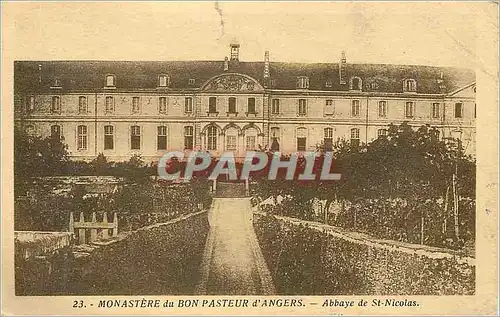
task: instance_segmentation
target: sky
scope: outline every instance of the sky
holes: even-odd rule
[[[424,3],[380,3],[274,2],[261,3],[199,2],[184,3],[176,2],[114,2],[104,3],[88,2],[82,3],[74,2],[24,3],[7,3],[9,23],[4,23],[4,30],[9,29],[8,45],[3,46],[18,59],[47,60],[220,60],[229,55],[229,43],[234,39],[240,43],[240,61],[263,61],[264,51],[269,50],[271,61],[298,62],[338,62],[342,50],[346,51],[347,61],[354,63],[416,64],[420,65],[473,67],[476,60],[476,14],[482,10],[491,10],[485,3],[454,3],[450,2]]]

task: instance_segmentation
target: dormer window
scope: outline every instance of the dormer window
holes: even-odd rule
[[[328,88],[332,88],[333,84],[331,80],[327,80],[325,83],[325,87]]]
[[[195,79],[194,78],[190,78],[188,81],[189,86],[190,85],[194,85],[195,83]]]
[[[163,75],[159,75],[159,87],[168,87],[170,83],[170,77],[167,75],[161,74]]]
[[[405,79],[403,82],[403,91],[406,92],[416,92],[417,89],[417,85],[415,80],[413,79]]]
[[[115,82],[115,76],[110,74],[111,75],[106,75],[106,77],[105,81],[106,87],[115,87],[116,83]]]
[[[350,90],[357,90],[361,91],[362,89],[362,81],[360,77],[352,77],[350,81]]]
[[[54,78],[53,82],[53,86],[51,86],[55,88],[59,88],[61,87],[61,83],[60,79],[56,77],[57,78]]]
[[[373,90],[377,90],[379,87],[377,83],[376,82],[372,82],[371,84],[370,82],[370,89]]]
[[[305,76],[300,76],[298,77],[297,78],[297,85],[296,85],[298,89],[308,89],[309,87],[309,77]]]

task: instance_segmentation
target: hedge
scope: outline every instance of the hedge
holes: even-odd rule
[[[254,226],[265,258],[272,275],[278,293],[288,295],[460,295],[470,295],[475,293],[475,270],[474,259],[464,257],[453,251],[394,242],[371,239],[365,235],[356,233],[344,233],[331,227],[290,218],[256,214],[254,218]]]

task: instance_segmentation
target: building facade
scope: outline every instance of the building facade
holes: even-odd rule
[[[240,45],[233,42],[230,46],[230,58],[219,61],[133,62],[77,61],[15,61],[14,84],[14,105],[16,125],[31,134],[61,138],[67,145],[72,159],[89,161],[102,152],[110,161],[128,160],[133,154],[139,154],[148,162],[156,161],[167,151],[206,150],[217,156],[226,151],[236,152],[236,156],[244,156],[244,151],[271,147],[284,153],[314,151],[321,145],[327,149],[339,138],[355,143],[370,142],[385,133],[389,124],[399,124],[406,121],[415,128],[428,124],[439,129],[441,137],[461,139],[467,153],[475,154],[475,73],[467,69],[392,65],[348,64],[344,52],[338,62],[314,64],[270,62],[268,51],[261,62],[244,62],[239,60]]]

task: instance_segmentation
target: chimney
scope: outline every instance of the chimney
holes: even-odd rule
[[[239,50],[240,46],[238,42],[234,39],[233,39],[230,44],[230,60],[238,62],[239,60]]]
[[[39,76],[38,79],[38,83],[41,84],[42,80],[42,64],[39,64],[38,67],[38,72]]]
[[[346,63],[346,56],[345,51],[342,51],[341,56],[341,58],[339,62],[339,80],[341,85],[343,85],[347,83]]]
[[[264,79],[268,79],[270,77],[269,62],[269,51],[265,51],[264,64]]]
[[[229,61],[227,55],[224,60],[224,71],[228,71],[229,69]]]

